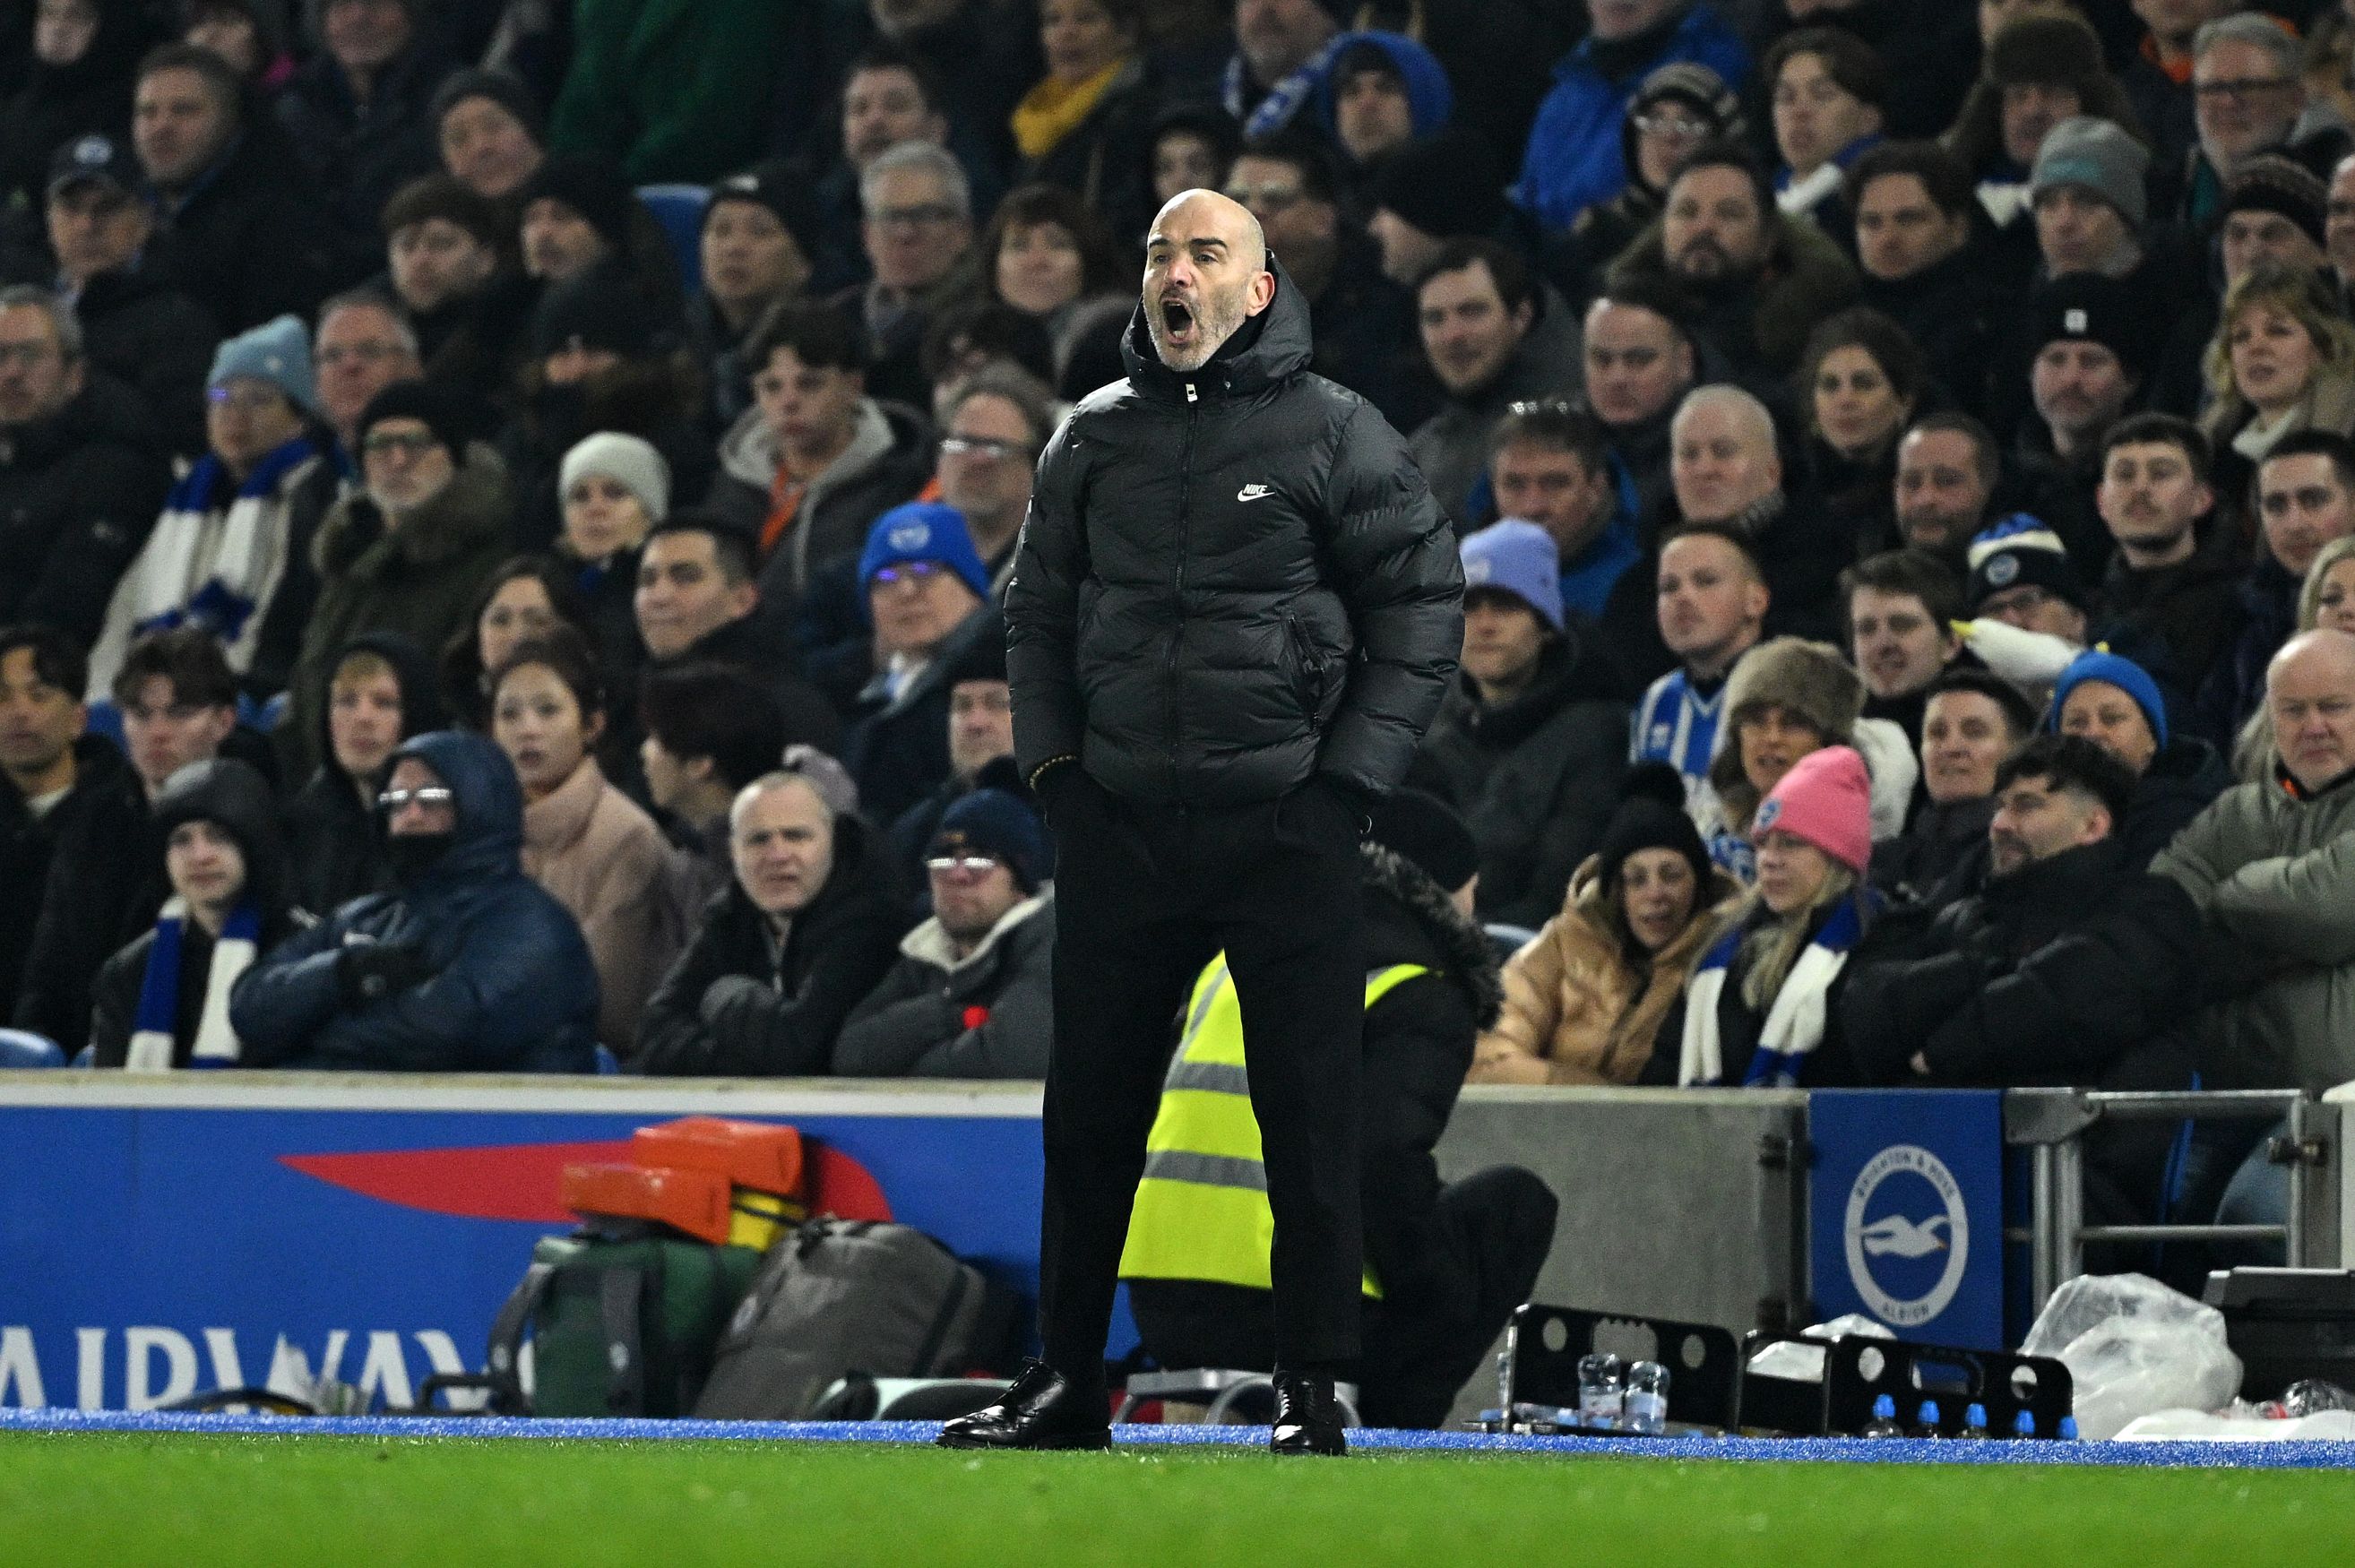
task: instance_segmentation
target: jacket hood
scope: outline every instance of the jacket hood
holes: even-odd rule
[[[414,736],[394,752],[395,760],[410,756],[424,762],[455,793],[456,824],[450,849],[430,868],[418,885],[451,885],[491,877],[519,875],[523,803],[521,787],[509,760],[489,738],[467,731],[440,730]]]
[[[1485,932],[1462,914],[1427,874],[1391,850],[1371,843],[1360,844],[1363,891],[1368,893],[1366,957],[1369,970],[1399,963],[1424,963],[1465,993],[1479,1029],[1492,1028],[1501,1011],[1504,991],[1499,963]]]
[[[1276,291],[1267,309],[1242,324],[1197,372],[1180,373],[1164,365],[1152,343],[1142,300],[1133,310],[1120,349],[1132,385],[1160,397],[1181,400],[1189,383],[1219,397],[1246,397],[1307,369],[1314,353],[1309,306],[1272,251],[1268,265],[1276,281]]]
[[[1347,34],[1332,41],[1330,58],[1337,61],[1361,44],[1380,49],[1391,60],[1402,79],[1409,101],[1413,139],[1426,138],[1443,128],[1451,117],[1455,98],[1447,73],[1436,57],[1422,44],[1400,32],[1359,31]],[[1316,113],[1327,133],[1337,133],[1337,85],[1335,72],[1327,71],[1316,87]]]
[[[261,773],[250,765],[232,759],[216,758],[190,763],[173,773],[155,800],[153,816],[156,844],[162,845],[180,825],[200,819],[219,825],[236,840],[246,860],[248,896],[267,922],[283,912],[286,898],[287,858],[272,791]]]
[[[357,635],[340,647],[325,668],[328,682],[346,658],[356,653],[371,653],[382,658],[391,667],[401,694],[401,741],[443,727],[444,716],[438,677],[432,659],[410,638],[400,633],[386,631]],[[349,777],[335,760],[329,731],[331,705],[323,690],[318,703],[317,752],[325,768],[344,778]]]

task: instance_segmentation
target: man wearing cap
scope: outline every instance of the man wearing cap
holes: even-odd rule
[[[1553,67],[1553,85],[1540,106],[1512,198],[1545,232],[1565,231],[1586,208],[1615,196],[1628,177],[1622,133],[1626,103],[1647,75],[1663,65],[1687,59],[1707,66],[1726,82],[1742,82],[1749,74],[1749,55],[1738,35],[1714,5],[1674,0],[1587,0],[1590,35]]]
[[[1366,961],[1358,918],[1359,802],[1394,787],[1445,690],[1461,646],[1461,571],[1444,516],[1395,432],[1362,400],[1309,373],[1309,315],[1247,209],[1216,192],[1183,191],[1156,217],[1139,308],[1123,344],[1129,378],[1095,393],[1064,421],[1043,458],[1007,602],[1018,754],[1059,838],[1055,1041],[1046,1093],[1041,1314],[1045,1354],[998,1403],[944,1429],[948,1445],[1102,1447],[1108,1440],[1103,1361],[1119,1263],[1175,1017],[1205,961],[1222,945],[1254,1036],[1251,1086],[1273,1216],[1278,1453],[1332,1454],[1344,1445],[1331,1383],[1356,1357],[1360,1245],[1355,1093]]]
[[[607,165],[586,156],[554,155],[546,159],[516,194],[521,218],[520,240],[524,272],[534,279],[550,285],[579,275],[605,260],[627,256],[630,241],[630,215],[634,197],[623,179]]]
[[[751,404],[751,367],[741,357],[738,348],[770,306],[802,295],[810,281],[820,241],[820,215],[807,178],[788,164],[769,161],[713,185],[698,237],[702,288],[687,301],[688,347],[706,368],[718,422],[724,430]]]
[[[858,565],[871,618],[876,672],[859,694],[860,717],[846,736],[841,758],[859,784],[862,802],[883,823],[913,805],[949,776],[952,766],[946,741],[951,674],[964,648],[975,639],[1001,635],[988,610],[989,578],[955,509],[939,503],[907,503],[886,511],[874,524]]]
[[[372,400],[357,425],[364,488],[338,504],[319,530],[313,552],[323,581],[316,609],[306,629],[282,741],[305,749],[321,731],[316,716],[336,654],[360,631],[399,631],[424,648],[441,648],[468,621],[481,584],[513,549],[507,531],[510,510],[505,471],[486,447],[471,440],[466,409],[455,395],[421,380],[390,385]]]
[[[2057,535],[2028,514],[2013,514],[1977,536],[1966,548],[1970,570],[1964,606],[1970,618],[1996,621],[2022,630],[2058,638],[2077,648],[2085,645],[2092,597]]]
[[[985,787],[969,793],[949,808],[923,852],[932,914],[900,940],[899,961],[847,1019],[834,1051],[833,1072],[847,1077],[1044,1078],[1052,1032],[1051,984],[1054,931],[1051,852],[1035,809],[1009,792]]]
[[[2104,438],[2098,511],[2118,547],[2101,588],[2092,640],[2131,651],[2183,711],[2230,643],[2239,623],[2239,570],[2224,528],[2216,521],[2217,499],[2209,483],[2210,450],[2205,437],[2190,423],[2168,415],[2145,414],[2117,422]]]
[[[1372,172],[1367,199],[1371,209],[1366,229],[1380,249],[1382,275],[1403,287],[1414,288],[1451,239],[1494,237],[1508,210],[1501,191],[1508,175],[1484,137],[1468,129],[1452,127],[1404,145],[1381,161]]]
[[[243,81],[218,54],[191,44],[169,44],[153,50],[141,63],[133,97],[133,144],[156,201],[159,226],[169,240],[173,273],[223,332],[240,333],[283,314],[309,315],[336,274],[334,238],[320,218],[320,202],[276,129],[246,124]]]
[[[126,140],[96,133],[67,140],[50,159],[45,219],[49,255],[13,272],[7,281],[51,284],[68,300],[80,326],[86,364],[138,393],[176,454],[191,460],[204,450],[203,378],[222,331],[175,280],[155,240],[155,218],[144,195],[144,178]]]
[[[2137,663],[2105,649],[2088,649],[2065,667],[2055,686],[2044,727],[2062,734],[2083,737],[2115,757],[2136,780],[2133,796],[2116,828],[2137,867],[2146,866],[2194,817],[2235,781],[2217,748],[2170,725],[2167,705],[2157,684]]]
[[[2148,218],[2145,185],[2149,155],[2141,144],[2113,123],[2085,114],[2061,121],[2042,140],[2031,175],[2030,196],[2041,261],[2040,278],[2055,278],[2089,271],[2123,280],[2140,270],[2147,255],[2140,237]]]
[[[2082,511],[2092,514],[2104,433],[2136,402],[2150,373],[2150,366],[2164,328],[2122,283],[2097,273],[2080,273],[2041,284],[2030,300],[2025,324],[2026,371],[1998,401],[1998,417],[2018,412],[2018,445],[2025,454],[2057,464],[2065,481],[2083,497]],[[2026,392],[2030,410],[2018,408],[2021,391]]]
[[[1624,760],[1628,718],[1617,675],[1588,621],[1565,618],[1557,554],[1551,536],[1534,523],[1514,518],[1475,532],[1460,546],[1465,581],[1464,644],[1458,677],[1423,742],[1419,769],[1465,819],[1479,848],[1478,911],[1482,919],[1535,930],[1559,908],[1572,875],[1606,827]]]
[[[300,629],[264,653],[263,631],[275,594],[314,571],[293,552],[317,527],[318,512],[333,498],[307,484],[325,460],[306,328],[291,315],[223,342],[214,358],[207,386],[208,453],[174,488],[140,556],[117,586],[91,659],[95,689],[110,682],[132,642],[149,632],[186,624],[200,625],[220,640],[231,667],[258,699],[283,690]]]
[[[137,399],[109,379],[91,377],[74,315],[52,289],[36,283],[0,288],[0,622],[37,622],[56,626],[85,645],[98,635],[117,581],[140,548],[172,483],[164,446]]]
[[[321,193],[342,250],[357,258],[373,249],[378,216],[400,184],[436,167],[437,139],[429,110],[439,84],[460,62],[443,43],[439,9],[423,0],[329,0],[314,11],[320,49],[288,79],[273,105],[296,155]]]
[[[479,325],[481,304],[502,268],[506,238],[499,207],[449,175],[435,172],[401,186],[383,208],[380,220],[392,290],[418,337],[421,354],[429,360],[463,328]]]

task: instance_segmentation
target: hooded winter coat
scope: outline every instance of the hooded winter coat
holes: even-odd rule
[[[297,906],[319,914],[333,911],[352,899],[393,889],[393,869],[385,848],[383,822],[372,804],[389,765],[367,781],[355,780],[336,760],[329,735],[329,704],[324,690],[316,706],[315,746],[320,767],[287,802],[282,825],[291,861],[291,895]],[[337,650],[320,678],[329,680],[346,657],[357,652],[373,653],[391,667],[401,693],[401,741],[442,727],[442,712],[432,662],[417,645],[398,633],[376,633],[355,638]]]
[[[890,859],[860,819],[841,816],[834,824],[834,860],[826,883],[809,905],[793,916],[782,936],[734,880],[708,904],[688,944],[645,1006],[634,1066],[644,1073],[690,1076],[775,1076],[826,1072],[844,1021],[890,970],[906,923]]]
[[[782,616],[808,586],[815,572],[830,562],[859,555],[871,525],[883,511],[915,496],[932,475],[932,432],[920,414],[903,405],[867,399],[859,406],[852,442],[837,458],[810,482],[794,520],[768,557],[759,578],[762,600],[772,616]],[[782,459],[775,436],[756,406],[741,415],[719,444],[719,472],[712,485],[709,507],[758,536],[772,509],[772,491]]]
[[[276,804],[260,775],[246,766],[216,760],[192,765],[176,773],[155,803],[155,841],[159,851],[174,827],[198,819],[216,823],[237,841],[245,861],[245,886],[240,903],[250,903],[260,919],[257,946],[263,953],[310,923],[308,915],[289,903],[286,851],[279,832]],[[156,937],[152,928],[114,954],[101,969],[91,987],[92,1011],[88,1036],[94,1067],[119,1068],[125,1064],[133,1032],[138,1029],[141,994]],[[203,1017],[216,941],[193,917],[183,923],[173,1033],[173,1066],[188,1066]]]
[[[1114,795],[1152,801],[1231,804],[1275,799],[1320,773],[1376,795],[1404,776],[1419,736],[1440,703],[1461,649],[1462,571],[1452,532],[1398,436],[1360,397],[1305,371],[1312,352],[1307,305],[1273,261],[1275,294],[1196,372],[1178,374],[1159,361],[1139,306],[1123,344],[1129,377],[1092,393],[1067,418],[1043,454],[1006,602],[1018,759],[1028,778],[1052,759],[1075,758]]]
[[[489,739],[443,730],[418,736],[395,753],[424,762],[455,794],[456,826],[446,849],[392,892],[361,897],[271,952],[239,979],[232,993],[231,1020],[250,1063],[325,1070],[592,1072],[599,982],[589,951],[572,917],[523,872],[519,861],[523,798],[513,768]],[[416,945],[432,977],[372,999],[349,997],[337,974],[342,949],[370,942]]]
[[[598,1039],[620,1057],[632,1051],[646,997],[684,945],[691,912],[678,907],[669,894],[677,884],[668,876],[671,849],[651,816],[605,779],[593,756],[584,758],[565,784],[524,808],[521,862],[525,870],[578,921],[599,975]]]
[[[956,958],[936,915],[901,938],[899,961],[846,1021],[834,1051],[833,1071],[843,1076],[903,1076],[969,1079],[1044,1079],[1052,1033],[1052,967],[1054,921],[1051,888],[1015,903],[970,954]]]
[[[1620,681],[1587,629],[1574,623],[1546,644],[1531,687],[1511,700],[1493,709],[1482,701],[1469,677],[1459,674],[1423,743],[1422,756],[1468,827],[1479,851],[1478,907],[1482,920],[1534,928],[1561,908],[1573,872],[1597,845],[1615,809],[1619,777],[1625,767],[1629,713],[1619,695]]]
[[[113,590],[152,530],[173,478],[155,431],[134,395],[107,378],[92,375],[80,392],[54,415],[0,431],[0,623],[36,621],[57,626],[90,645],[99,635]]]
[[[2190,892],[2206,918],[2211,972],[2208,1003],[2196,1021],[2200,1066],[2211,1087],[2304,1087],[2314,1093],[2355,1078],[2355,774],[2309,793],[2279,771],[2270,781],[2231,787],[2179,833],[2150,866],[2153,874],[2171,879]]]
[[[1632,956],[1603,881],[1600,859],[1591,856],[1578,868],[1560,911],[1503,965],[1503,1008],[1494,1026],[1479,1035],[1468,1083],[1608,1084],[1635,1083],[1649,1059],[1662,1021],[1681,996],[1695,958],[1730,913],[1740,886],[1722,871],[1714,871],[1682,933],[1646,960]]]
[[[313,557],[323,584],[290,688],[290,704],[283,731],[301,777],[318,763],[312,751],[334,655],[362,632],[397,631],[424,649],[440,649],[465,624],[481,585],[512,551],[507,534],[509,492],[499,459],[477,444],[442,491],[410,513],[397,528],[388,529],[375,502],[363,492],[348,496],[331,512],[315,538]]]

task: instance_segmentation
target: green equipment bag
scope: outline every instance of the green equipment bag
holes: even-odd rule
[[[494,1412],[549,1416],[680,1417],[692,1408],[710,1373],[716,1344],[761,1267],[762,1253],[750,1247],[714,1245],[649,1229],[645,1233],[586,1231],[538,1242],[525,1277],[499,1312],[492,1328],[487,1381]],[[521,1389],[518,1359],[527,1338],[533,1344],[533,1392],[527,1399]]]

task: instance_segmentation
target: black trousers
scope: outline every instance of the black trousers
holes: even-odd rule
[[[1452,1293],[1447,1305],[1397,1292],[1364,1305],[1364,1353],[1352,1376],[1359,1385],[1360,1415],[1369,1426],[1433,1429],[1444,1424],[1456,1394],[1476,1374],[1512,1311],[1527,1301],[1550,1249],[1558,1207],[1554,1195],[1536,1175],[1514,1166],[1484,1169],[1444,1189],[1438,1200],[1435,1233],[1448,1255],[1440,1267],[1468,1276],[1468,1290]],[[1132,1280],[1131,1301],[1146,1349],[1166,1368],[1271,1369],[1271,1324],[1267,1293],[1202,1282]]]
[[[1045,1359],[1068,1377],[1090,1378],[1101,1370],[1121,1253],[1181,1008],[1203,965],[1223,948],[1241,1007],[1274,1234],[1272,1262],[1275,1357],[1285,1369],[1330,1371],[1358,1356],[1361,1257],[1357,1106],[1364,991],[1357,817],[1337,798],[1313,787],[1269,803],[1216,807],[1131,803],[1081,777],[1057,801],[1056,951],[1053,967],[1054,1038],[1043,1103],[1045,1162],[1040,1307]]]

